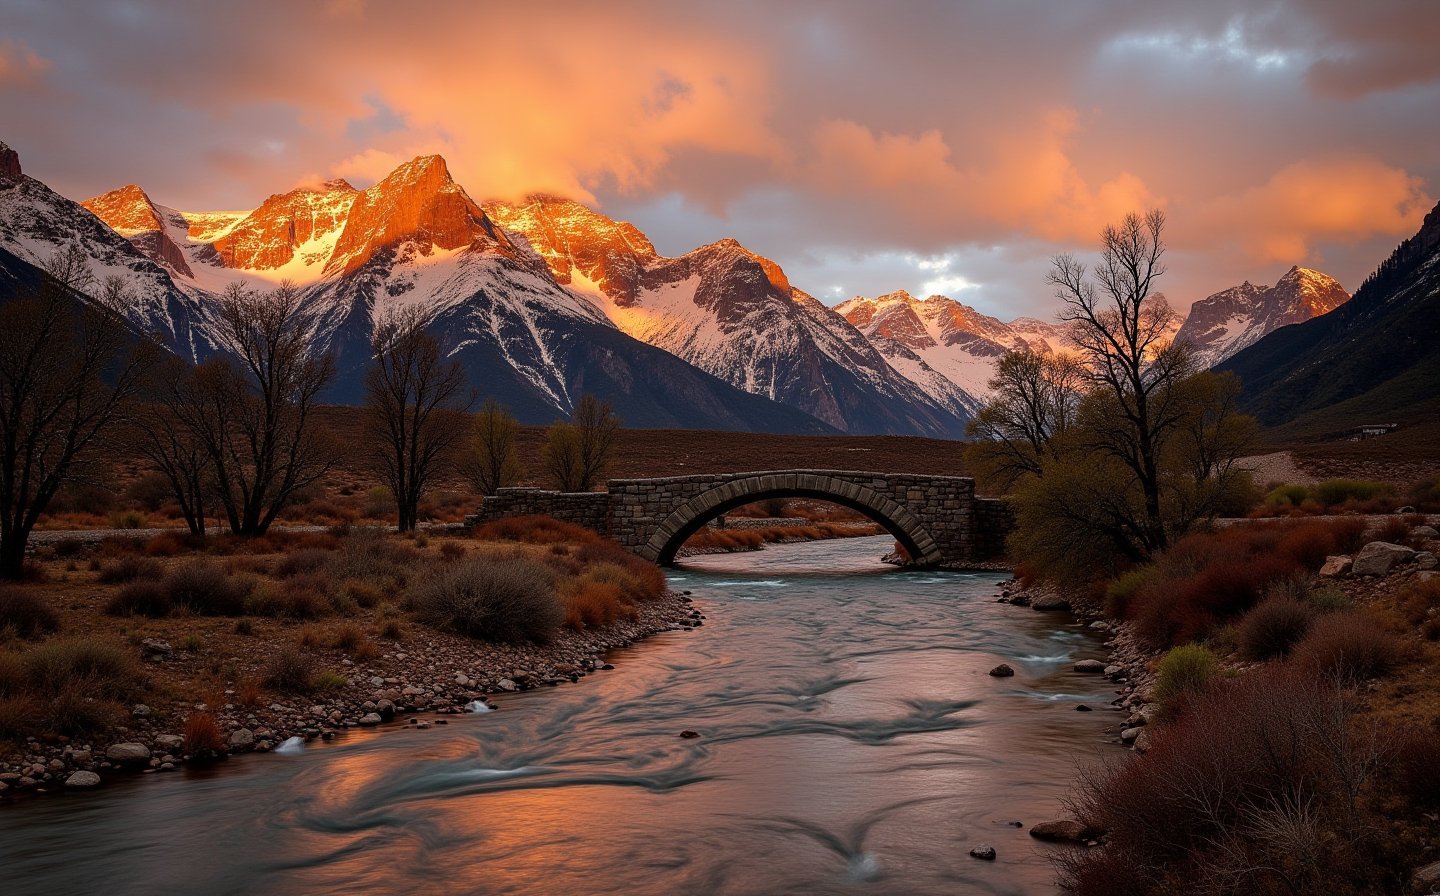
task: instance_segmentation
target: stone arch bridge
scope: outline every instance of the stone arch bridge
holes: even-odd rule
[[[999,556],[1013,519],[1002,501],[975,497],[972,478],[827,470],[788,470],[609,481],[604,492],[570,493],[524,488],[506,488],[485,499],[482,509],[466,521],[473,524],[506,517],[544,514],[584,526],[612,538],[642,557],[668,565],[687,538],[718,516],[746,504],[771,498],[803,497],[833,502],[860,512],[886,528],[919,564],[960,566]]]

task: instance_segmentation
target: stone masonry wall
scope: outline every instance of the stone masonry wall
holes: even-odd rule
[[[935,543],[945,564],[960,564],[997,555],[1012,524],[1008,509],[1001,502],[975,499],[973,480],[967,478],[822,470],[803,470],[722,474],[635,480],[611,480],[605,493],[572,494],[534,489],[503,489],[485,500],[482,511],[466,522],[476,523],[492,519],[542,513],[589,527],[638,552],[643,550],[667,519],[693,499],[712,490],[735,483],[734,498],[769,493],[807,494],[824,497],[828,494],[852,506],[862,503],[834,491],[847,485],[860,486],[892,500],[913,515],[919,526]]]

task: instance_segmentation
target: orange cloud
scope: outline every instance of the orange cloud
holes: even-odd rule
[[[1408,236],[1416,230],[1435,201],[1424,189],[1424,180],[1371,157],[1348,155],[1298,160],[1275,173],[1266,182],[1237,195],[1220,198],[1202,209],[1196,217],[1197,236],[1241,243],[1251,257],[1259,261],[1293,263],[1311,258],[1318,242],[1356,243],[1374,236]]]
[[[32,84],[51,68],[50,60],[43,58],[25,43],[10,39],[0,40],[0,87],[23,87]]]
[[[1090,239],[1105,225],[1131,212],[1165,204],[1138,176],[1126,170],[1098,182],[1082,173],[1070,155],[1068,144],[1078,127],[1076,115],[1067,109],[1044,111],[1038,118],[1004,130],[972,149],[973,160],[959,161],[939,130],[928,130],[916,135],[878,133],[854,121],[829,121],[816,130],[814,156],[796,167],[794,174],[831,193],[863,196],[900,206],[907,216],[941,226],[964,218],[972,226],[998,227],[1051,240]]]

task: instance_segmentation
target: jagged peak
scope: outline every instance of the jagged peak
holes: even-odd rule
[[[23,179],[23,174],[18,153],[4,142],[0,142],[0,179],[17,181]]]
[[[87,199],[80,204],[117,232],[127,236],[143,232],[163,230],[163,225],[157,208],[145,190],[136,184],[130,183],[109,192]]]
[[[347,273],[365,265],[376,251],[413,238],[428,248],[457,249],[484,238],[493,241],[511,251],[518,251],[478,204],[453,180],[443,156],[425,154],[397,167],[379,182],[356,195],[326,271]]]

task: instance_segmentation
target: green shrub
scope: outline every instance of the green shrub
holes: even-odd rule
[[[1344,592],[1334,586],[1326,586],[1311,591],[1308,600],[1309,605],[1319,614],[1338,612],[1348,610],[1353,607],[1353,603]]]
[[[10,631],[22,638],[30,638],[59,630],[59,619],[45,600],[29,589],[9,586],[0,586],[0,633]]]
[[[547,565],[522,558],[512,558],[495,561],[461,561],[445,567],[417,586],[412,593],[414,608],[421,619],[432,625],[482,639],[503,642],[533,641],[543,643],[551,638],[565,619],[565,610],[556,594],[553,573]]]
[[[1127,617],[1130,604],[1136,593],[1157,575],[1158,569],[1153,563],[1131,569],[1109,583],[1105,591],[1104,608],[1106,615],[1116,619],[1123,619]]]
[[[1303,485],[1286,484],[1276,487],[1265,496],[1265,503],[1275,507],[1299,507],[1310,495],[1310,489]]]
[[[1269,660],[1285,656],[1309,631],[1315,614],[1308,604],[1290,596],[1272,596],[1248,612],[1239,622],[1237,638],[1241,652],[1248,658],[1256,660]]]
[[[1155,696],[1163,715],[1172,718],[1177,715],[1185,703],[1204,692],[1218,669],[1218,660],[1214,653],[1203,645],[1189,644],[1173,648],[1160,661],[1157,673]]]
[[[1343,479],[1331,479],[1313,486],[1313,495],[1319,502],[1327,507],[1333,507],[1350,500],[1359,501],[1367,501],[1394,496],[1395,490],[1393,486],[1386,482]]]

